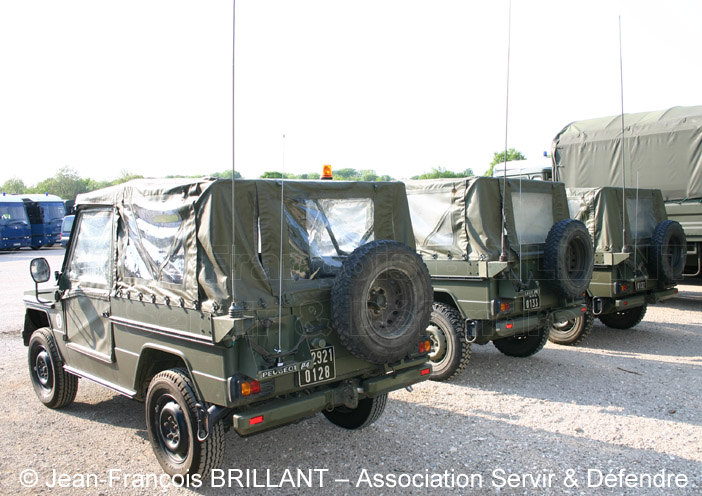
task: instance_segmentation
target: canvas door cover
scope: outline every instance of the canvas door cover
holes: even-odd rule
[[[167,297],[175,304],[215,312],[228,308],[231,302],[232,258],[235,263],[237,300],[250,309],[275,305],[280,291],[280,256],[282,252],[284,305],[288,293],[329,289],[333,282],[333,276],[345,257],[359,245],[374,239],[393,239],[415,247],[403,183],[383,183],[326,181],[237,180],[235,184],[236,208],[236,235],[235,256],[232,255],[232,182],[228,180],[194,179],[177,180],[138,180],[79,196],[76,203],[80,209],[90,205],[111,205],[117,210],[119,221],[116,261],[116,290],[140,293],[148,300],[152,294],[160,301]],[[281,194],[284,223],[281,230]]]
[[[667,218],[661,191],[656,189],[626,189],[626,211],[623,210],[624,200],[622,188],[610,187],[599,188],[567,188],[567,194],[572,217],[582,221],[590,232],[596,252],[604,252],[617,253],[622,251],[623,244],[623,219],[626,218],[626,238],[628,246],[649,246],[655,227]]]
[[[506,188],[502,179],[482,177],[409,181],[406,185],[416,242],[420,253],[445,259],[462,259],[474,261],[498,261],[501,251],[502,213],[502,197],[505,190],[504,213],[508,247],[515,256],[542,246],[550,229],[554,223],[569,217],[567,198],[563,184],[533,180],[507,179]]]
[[[624,115],[624,137],[622,141],[622,126],[621,115],[574,122],[565,127],[553,140],[552,158],[555,179],[563,182],[569,187],[622,186],[622,158],[624,164],[627,183],[626,187],[661,188],[665,201],[702,198],[702,106],[676,107],[660,111]]]

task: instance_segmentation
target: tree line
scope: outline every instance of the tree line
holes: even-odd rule
[[[14,177],[6,181],[1,187],[2,192],[9,194],[50,194],[55,195],[65,200],[74,200],[77,195],[112,186],[144,177],[125,170],[121,171],[120,176],[112,181],[97,181],[90,178],[82,178],[75,170],[68,166],[64,166],[52,177],[43,180],[33,186],[27,186],[22,179]],[[392,181],[396,179],[388,175],[378,175],[374,170],[364,169],[343,168],[333,171],[334,180],[369,181]],[[412,179],[425,179],[469,177],[475,175],[470,167],[456,173],[437,165],[429,172],[412,177]],[[259,177],[266,178],[305,179],[312,180],[320,179],[320,174],[316,172],[296,174],[269,171],[264,173]],[[504,161],[505,151],[495,153],[492,163],[485,175],[492,175],[493,166]],[[526,159],[521,153],[513,149],[508,149],[507,160],[521,160]],[[209,174],[212,177],[231,179],[232,170]],[[202,175],[194,176],[167,176],[168,178],[183,177],[202,177]],[[236,178],[243,178],[237,171]]]

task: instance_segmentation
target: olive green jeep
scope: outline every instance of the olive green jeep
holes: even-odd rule
[[[473,177],[461,179],[416,181],[407,182],[407,191],[417,248],[429,269],[434,289],[434,306],[428,331],[432,340],[431,358],[433,367],[432,379],[441,380],[453,377],[465,368],[470,358],[471,343],[484,344],[491,342],[504,354],[517,357],[530,356],[542,349],[547,341],[552,323],[573,319],[586,310],[584,296],[591,279],[593,252],[591,240],[583,223],[570,218],[564,184],[532,180]]]
[[[662,302],[677,294],[676,282],[682,278],[686,256],[686,241],[684,231],[678,222],[668,220],[661,191],[656,189],[640,189],[609,187],[567,189],[568,198],[571,216],[585,223],[592,238],[595,249],[593,278],[587,293],[588,311],[577,318],[555,323],[549,338],[556,344],[573,345],[581,343],[591,332],[595,317],[610,328],[627,329],[636,326],[644,317],[648,304]]]
[[[426,333],[431,311],[431,283],[426,267],[416,252],[403,183],[247,180],[230,181],[204,179],[135,181],[78,197],[76,219],[61,271],[56,273],[58,287],[39,289],[38,284],[50,279],[46,259],[33,259],[30,270],[38,287],[25,295],[26,313],[23,340],[28,347],[31,382],[39,399],[50,408],[67,407],[75,398],[79,378],[88,379],[145,404],[147,429],[155,455],[168,474],[204,474],[220,463],[224,448],[223,433],[231,428],[242,437],[294,422],[321,412],[333,423],[350,430],[365,427],[382,415],[388,392],[428,379],[432,367],[426,362],[431,343]]]

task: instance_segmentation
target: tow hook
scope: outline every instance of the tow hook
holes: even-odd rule
[[[594,297],[592,303],[593,311],[593,315],[597,315],[596,316],[601,314],[603,310],[603,303],[601,298],[597,297]]]
[[[231,413],[232,409],[214,405],[210,406],[208,410],[202,405],[198,403],[195,406],[197,421],[197,435],[198,441],[202,442],[206,440],[212,431],[212,428],[226,416]]]
[[[470,344],[474,343],[477,339],[477,328],[476,330],[477,325],[476,321],[467,319],[465,322],[465,339],[466,343]]]

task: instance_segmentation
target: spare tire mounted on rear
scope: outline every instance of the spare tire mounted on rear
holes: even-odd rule
[[[356,357],[374,363],[385,363],[401,360],[417,347],[429,323],[433,293],[429,273],[421,258],[407,246],[395,241],[377,240],[358,247],[345,261],[332,289],[331,304],[333,324],[344,346]]]
[[[555,286],[569,298],[575,298],[581,296],[588,288],[592,276],[594,255],[591,238],[584,224],[576,219],[564,219],[553,225],[548,234],[545,246],[545,267]]]

